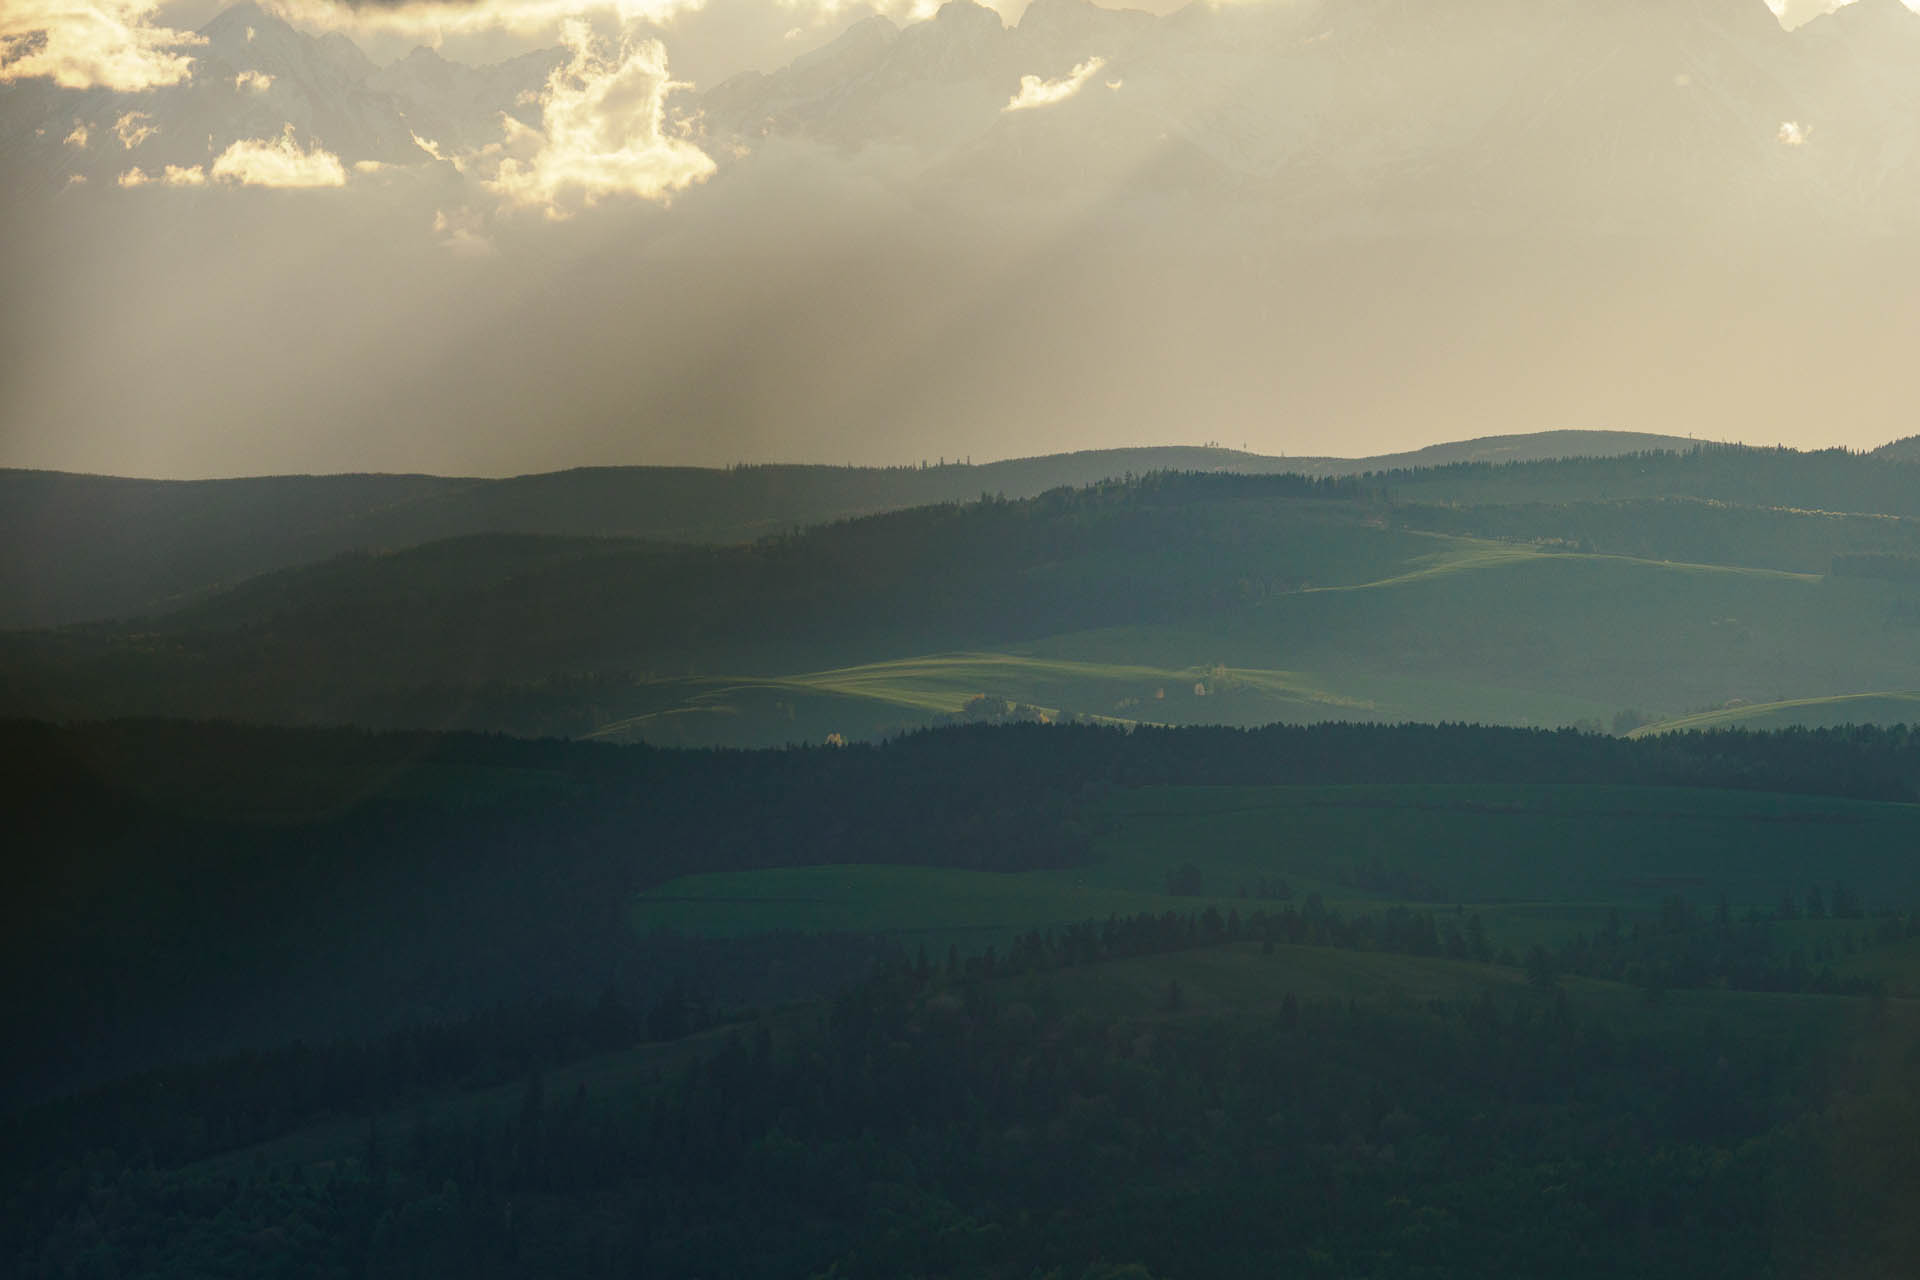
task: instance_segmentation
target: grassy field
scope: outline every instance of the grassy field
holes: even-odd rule
[[[1631,736],[1638,737],[1664,733],[1719,729],[1771,730],[1792,727],[1832,727],[1860,724],[1920,724],[1920,691],[1899,691],[1804,698],[1725,708],[1666,720],[1636,729]]]
[[[983,696],[1030,708],[1049,718],[1067,714],[1120,723],[1257,723],[1376,719],[1383,713],[1374,703],[1325,688],[1310,675],[1287,671],[1198,665],[1173,667],[1117,662],[1084,662],[1019,653],[963,652],[922,656],[791,676],[659,681],[641,692],[648,709],[615,719],[588,736],[615,741],[689,742],[698,740],[768,742],[823,738],[830,733],[866,738],[963,714],[970,699]]]
[[[1109,627],[1033,638],[999,648],[898,656],[836,669],[652,681],[613,708],[592,736],[678,745],[773,745],[791,741],[880,736],[955,716],[980,695],[1054,715],[1073,714],[1126,722],[1255,724],[1344,720],[1608,725],[1626,707],[1672,717],[1691,707],[1742,704],[1732,710],[1662,722],[1657,729],[1913,718],[1920,694],[1853,694],[1858,687],[1920,688],[1920,590],[1802,573],[1555,551],[1470,538],[1422,534],[1402,537],[1389,556],[1369,543],[1317,583],[1304,577],[1248,578],[1239,598],[1182,621]],[[1328,555],[1347,544],[1311,526],[1286,531]]]
[[[1312,893],[1347,911],[1398,903],[1473,906],[1497,945],[1518,949],[1600,927],[1611,910],[1630,918],[1677,894],[1707,909],[1724,897],[1734,910],[1772,907],[1783,895],[1843,881],[1870,907],[1920,901],[1920,807],[1752,793],[1576,786],[1357,786],[1151,789],[1121,793],[1106,804],[1093,861],[1082,867],[1011,874],[882,866],[807,867],[683,877],[652,889],[634,907],[637,926],[724,937],[775,931],[890,933],[943,945],[966,940],[983,945],[1032,928],[1148,911],[1258,908],[1263,884],[1284,880],[1296,903]],[[1187,863],[1201,872],[1200,896],[1169,896],[1167,875]]]
[[[1166,625],[1119,627],[1054,636],[1025,646],[1032,655],[1088,662],[1131,662],[1171,666],[1198,663],[1307,673],[1314,686],[1373,707],[1379,718],[1553,724],[1609,718],[1629,706],[1676,714],[1689,707],[1831,697],[1867,688],[1920,688],[1920,590],[1800,574],[1499,547],[1461,545],[1414,570],[1361,586],[1287,593],[1254,602],[1231,615]]]

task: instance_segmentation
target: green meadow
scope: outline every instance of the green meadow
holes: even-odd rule
[[[686,876],[655,887],[635,904],[639,928],[725,937],[777,931],[887,933],[938,943],[969,941],[982,946],[1032,928],[1143,912],[1276,909],[1281,891],[1298,907],[1311,894],[1344,911],[1404,903],[1474,909],[1497,945],[1519,949],[1601,927],[1612,911],[1630,919],[1677,895],[1706,908],[1771,909],[1784,895],[1841,882],[1871,906],[1920,899],[1920,807],[1822,798],[1660,788],[1573,786],[1348,786],[1342,787],[1162,788],[1118,793],[1089,816],[1099,833],[1090,863],[1066,869],[1005,873],[888,866],[815,866]],[[1198,893],[1170,894],[1169,874],[1189,865],[1199,873]]]
[[[1648,730],[1912,720],[1920,696],[1902,693],[1860,695],[1824,686],[1842,679],[1894,688],[1920,684],[1920,649],[1913,637],[1914,592],[1876,583],[1767,569],[1636,559],[1438,535],[1420,535],[1346,581],[1271,591],[1250,580],[1233,606],[1189,621],[1146,622],[1061,632],[990,649],[918,654],[823,670],[642,681],[589,736],[670,745],[776,745],[790,741],[877,737],[966,715],[974,699],[1010,704],[1022,715],[1168,724],[1351,721],[1468,721],[1536,726],[1605,726],[1628,707],[1665,717]],[[1682,717],[1687,708],[1731,705],[1732,709]]]
[[[1636,737],[1673,732],[1721,729],[1773,730],[1793,727],[1818,728],[1852,725],[1920,723],[1920,691],[1899,691],[1791,699],[1767,703],[1734,706],[1670,719],[1641,727],[1631,734]]]

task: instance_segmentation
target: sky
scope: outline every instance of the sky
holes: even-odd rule
[[[170,477],[366,470],[498,475],[582,465],[809,461],[883,464],[1208,440],[1267,453],[1357,456],[1509,431],[1610,428],[1793,445],[1870,447],[1913,431],[1896,375],[1920,316],[1920,259],[1895,222],[1920,204],[1889,157],[1915,153],[1913,137],[1871,132],[1902,116],[1852,50],[1802,66],[1756,0],[1730,46],[1681,23],[1649,22],[1601,67],[1578,65],[1591,38],[1533,48],[1497,20],[1360,31],[1341,0],[1249,0],[1203,23],[1176,16],[1131,35],[1004,36],[1006,51],[951,69],[1005,34],[955,22],[856,87],[766,81],[705,93],[742,72],[776,73],[873,10],[804,0],[637,0],[581,11],[569,0],[485,0],[439,5],[290,1],[278,9],[309,35],[340,31],[383,65],[423,43],[473,65],[560,47],[517,88],[424,138],[409,117],[342,116],[299,59],[241,67],[254,43],[193,38],[222,7],[200,0],[11,0],[0,19],[0,211],[10,224],[0,267],[32,303],[0,314],[0,465]],[[1561,116],[1511,109],[1538,92]],[[1907,92],[1895,50],[1885,93]]]

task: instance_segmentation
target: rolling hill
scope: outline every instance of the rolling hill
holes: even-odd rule
[[[975,464],[946,460],[922,467],[882,468],[765,465],[734,468],[612,467],[496,479],[371,475],[287,476],[201,481],[165,481],[13,470],[0,474],[0,627],[44,626],[162,611],[252,576],[358,550],[393,550],[447,538],[486,533],[632,537],[689,542],[745,542],[823,522],[907,507],[977,499],[984,493],[1023,499],[1050,489],[1163,470],[1346,474],[1418,466],[1598,455],[1687,447],[1687,440],[1628,432],[1547,432],[1436,445],[1413,453],[1366,459],[1276,458],[1217,448],[1177,447],[1108,450]]]
[[[261,721],[487,729],[690,745],[763,745],[872,736],[959,718],[1086,718],[1136,723],[1464,720],[1531,725],[1645,723],[1721,707],[1920,687],[1920,583],[1904,571],[1920,551],[1909,465],[1849,454],[1718,448],[1677,454],[1375,471],[1359,478],[1167,472],[1027,498],[917,507],[734,545],[485,533],[386,552],[361,552],[262,575],[154,618],[0,636],[0,707],[38,716],[212,715]]]

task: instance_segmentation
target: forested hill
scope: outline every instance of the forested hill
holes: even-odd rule
[[[635,893],[682,875],[855,864],[1019,873],[1087,864],[1109,822],[1103,800],[1122,788],[1392,784],[1727,789],[1765,796],[1730,829],[1736,842],[1817,820],[1828,836],[1861,844],[1854,889],[1897,904],[1920,896],[1920,871],[1885,851],[1878,812],[1908,824],[1907,804],[1854,806],[1859,801],[1915,801],[1917,742],[1904,731],[1678,735],[1656,739],[1443,726],[1145,730],[1020,725],[921,732],[884,745],[752,752],[685,752],[485,736],[262,729],[203,723],[116,722],[71,729],[0,722],[0,747],[14,766],[0,780],[12,833],[5,854],[9,891],[0,907],[0,998],[15,1045],[0,1095],[73,1084],[172,1058],[315,1036],[356,1036],[425,1016],[442,1018],[545,994],[589,998],[614,976],[641,999],[689,968],[733,998],[790,999],[766,947],[726,962],[711,949],[638,931],[629,913]],[[1500,824],[1518,812],[1513,790],[1500,797],[1417,793],[1414,803]],[[1759,893],[1799,887],[1811,872],[1794,866],[1761,879]],[[825,942],[805,954],[835,977],[848,972]],[[1814,815],[1791,795],[1847,797]],[[1103,900],[1076,898],[1057,908],[1078,919]],[[1823,848],[1818,874],[1832,876],[1839,847]],[[1662,890],[1658,876],[1621,894]],[[1344,807],[1384,803],[1356,792]]]
[[[1163,473],[1021,499],[924,506],[726,546],[495,534],[342,557],[258,577],[158,618],[0,636],[0,709],[53,718],[166,715],[610,737],[675,745],[762,745],[879,736],[956,717],[1099,718],[1151,724],[1443,720],[1622,728],[1725,708],[1920,690],[1920,490],[1910,465],[1850,454],[1714,447],[1678,454],[1377,472],[1361,477]]]
[[[736,542],[850,516],[995,494],[1014,499],[1149,471],[1174,470],[1337,474],[1468,461],[1509,461],[1688,447],[1684,439],[1627,432],[1550,432],[1442,444],[1408,454],[1369,459],[1285,458],[1203,446],[1115,449],[981,463],[929,458],[927,465],[891,468],[771,465],[716,469],[664,467],[591,468],[502,479],[371,475],[295,476],[180,482],[26,471],[0,471],[0,626],[43,626],[162,610],[184,597],[258,574],[357,550],[395,549],[475,533],[640,537],[688,542]]]

